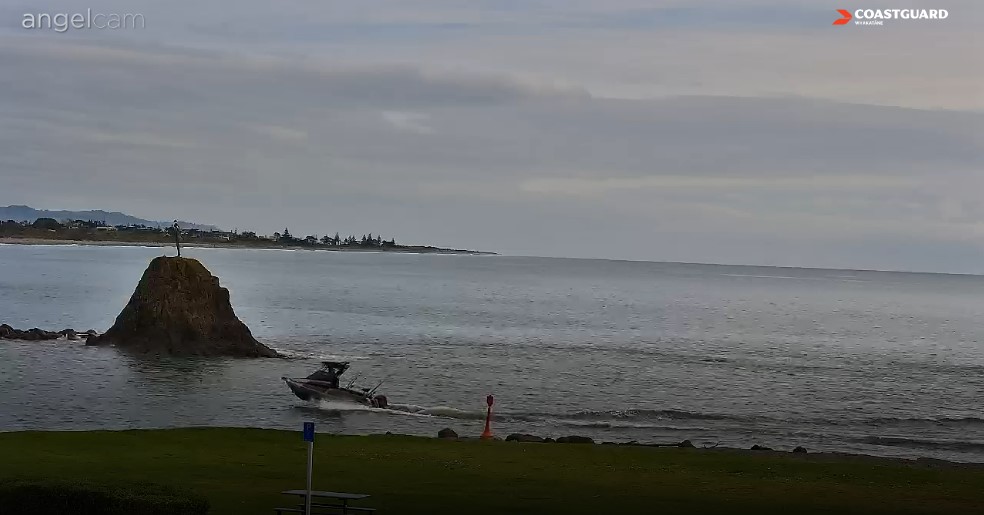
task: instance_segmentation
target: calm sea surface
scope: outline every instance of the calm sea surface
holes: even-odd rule
[[[601,441],[674,442],[690,438],[695,444],[746,447],[756,444],[787,450],[801,444],[809,449],[984,462],[984,277],[968,276],[532,258],[189,248],[186,255],[198,258],[229,288],[237,314],[261,341],[298,359],[286,360],[176,359],[131,356],[111,348],[88,348],[77,342],[0,342],[0,430],[250,426],[299,429],[302,421],[315,420],[319,430],[343,433],[397,432],[431,435],[444,426],[475,437],[482,431],[485,395],[496,394],[496,433],[527,432],[545,436],[586,435]],[[0,320],[18,328],[106,330],[127,301],[148,261],[165,251],[148,248],[0,245]],[[321,358],[352,360],[348,377],[370,386],[380,381],[396,411],[305,403],[293,397],[279,377],[307,375]]]

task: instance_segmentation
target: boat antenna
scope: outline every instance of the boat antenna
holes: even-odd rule
[[[352,388],[361,375],[361,372],[356,374],[346,387],[347,388]]]
[[[391,377],[392,374],[389,374],[367,393],[367,395],[372,396],[377,389],[387,380]]]

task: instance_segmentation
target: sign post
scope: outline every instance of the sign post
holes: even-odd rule
[[[312,482],[313,462],[313,451],[315,430],[315,426],[313,422],[304,422],[303,427],[303,438],[308,444],[307,473],[307,479],[306,488],[307,492],[305,504],[305,515],[311,515]]]

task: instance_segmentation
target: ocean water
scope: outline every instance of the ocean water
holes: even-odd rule
[[[495,394],[495,433],[527,432],[544,436],[587,435],[599,441],[668,443],[690,438],[697,446],[793,448],[984,462],[984,277],[947,275],[538,258],[188,248],[187,255],[198,258],[229,288],[236,312],[259,339],[294,359],[254,360],[145,357],[73,342],[0,342],[0,430],[250,426],[299,429],[302,421],[315,420],[319,431],[357,434],[391,432],[432,435],[445,426],[475,437],[482,431],[486,394]],[[126,302],[148,261],[166,250],[158,248],[0,245],[0,321],[21,328],[106,330]],[[352,368],[345,377],[371,387],[377,383],[397,409],[379,410],[356,406],[305,403],[292,396],[279,377],[308,375],[321,359],[350,359]]]

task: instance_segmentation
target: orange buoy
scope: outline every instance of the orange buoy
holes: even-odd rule
[[[484,430],[480,438],[483,440],[488,440],[494,438],[490,427],[491,415],[491,411],[494,401],[493,395],[488,395],[486,400],[488,407]]]

